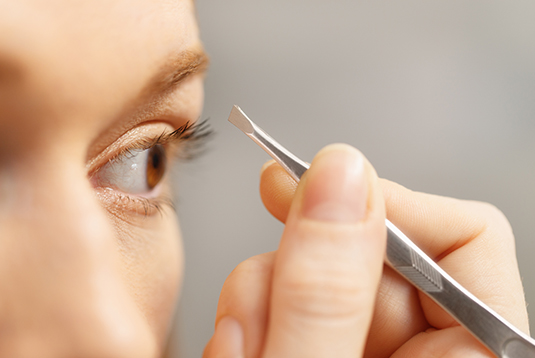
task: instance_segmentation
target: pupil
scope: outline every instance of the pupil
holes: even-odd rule
[[[153,168],[157,169],[160,163],[160,160],[159,153],[153,153],[152,160],[152,164]]]
[[[147,184],[149,189],[153,189],[161,180],[165,172],[165,152],[164,148],[160,145],[156,145],[150,149],[148,157],[147,174],[146,172]]]

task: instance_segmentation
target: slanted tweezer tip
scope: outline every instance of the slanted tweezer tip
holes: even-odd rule
[[[250,120],[240,108],[240,106],[234,105],[229,116],[228,120],[246,134],[250,134],[254,132],[254,128],[252,123]]]

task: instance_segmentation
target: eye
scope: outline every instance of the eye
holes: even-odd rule
[[[167,166],[166,148],[162,145],[157,144],[147,149],[132,149],[110,161],[100,168],[95,174],[92,179],[97,186],[113,188],[128,194],[150,194],[162,180],[166,172]]]
[[[174,209],[171,181],[166,179],[172,163],[176,163],[172,159],[188,160],[201,153],[206,139],[212,134],[205,120],[200,122],[188,122],[174,130],[164,123],[147,123],[132,129],[117,139],[87,164],[88,178],[102,204],[108,211],[121,219],[126,220],[132,223],[138,213],[144,218],[162,212],[163,208],[169,208]]]

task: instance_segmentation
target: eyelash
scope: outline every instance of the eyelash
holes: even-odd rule
[[[167,161],[174,159],[187,160],[187,161],[195,159],[205,151],[205,145],[208,139],[214,134],[208,122],[209,118],[199,121],[193,123],[189,121],[174,131],[169,133],[163,133],[158,136],[143,139],[122,149],[107,161],[111,162],[122,156],[134,155],[134,151],[146,150],[158,145],[164,146],[167,150],[172,144],[181,144],[172,149],[172,157],[167,157]],[[169,207],[176,211],[173,201],[170,197],[162,196],[151,198],[131,195],[115,191],[114,195],[121,206],[136,206],[142,209],[142,215],[147,216],[156,210],[161,214],[164,207]],[[135,205],[127,205],[132,202]]]
[[[214,134],[208,123],[209,119],[205,119],[194,123],[189,122],[189,121],[174,131],[169,133],[163,133],[155,137],[143,139],[123,149],[108,160],[111,161],[121,156],[132,155],[132,150],[144,150],[149,149],[157,145],[168,146],[175,143],[179,143],[183,144],[174,151],[176,159],[190,160],[194,159],[204,152],[204,145],[207,139]]]
[[[170,207],[174,211],[176,211],[176,208],[172,199],[168,197],[149,198],[139,197],[133,197],[123,193],[117,193],[117,198],[123,205],[128,206],[128,204],[133,202],[135,206],[139,206],[142,210],[142,215],[146,217],[153,212],[156,211],[162,215],[163,207]]]

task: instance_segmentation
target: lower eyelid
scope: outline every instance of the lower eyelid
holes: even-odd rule
[[[150,197],[151,198],[127,194],[121,192],[111,188],[95,188],[96,195],[106,210],[116,218],[129,224],[140,225],[145,223],[145,218],[163,215],[165,211],[171,209],[174,213],[174,205],[171,196],[161,190],[158,196]]]
[[[127,133],[110,149],[98,158],[88,165],[89,179],[101,204],[108,212],[112,218],[133,225],[146,227],[148,218],[157,218],[172,212],[174,208],[171,198],[169,179],[173,164],[172,153],[182,147],[184,142],[191,142],[191,126],[185,125],[184,131],[178,130],[174,132],[168,130],[168,126],[158,123],[145,125]],[[134,159],[128,159],[128,153],[134,153],[149,150],[159,145],[164,151],[163,156],[165,163],[162,176],[154,175],[148,186],[128,185],[127,180],[128,171],[120,170],[115,170],[113,162],[124,155],[129,165],[138,162]],[[146,173],[142,169],[135,177],[142,178]],[[200,137],[206,137],[202,129]],[[107,162],[102,160],[108,156]],[[146,188],[146,190],[137,190],[140,188]],[[152,128],[147,132],[146,127]],[[111,152],[117,153],[112,157]],[[109,170],[104,167],[110,165]],[[133,137],[137,138],[134,143]]]

